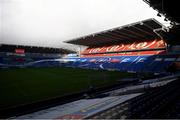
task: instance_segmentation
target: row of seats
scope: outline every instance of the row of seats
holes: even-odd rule
[[[128,56],[110,57],[106,57],[86,58],[66,58],[59,60],[52,58],[37,58],[39,57],[33,58],[27,57],[17,58],[13,57],[5,58],[0,57],[0,66],[4,65],[11,66],[15,65],[15,66],[34,67],[48,67],[50,66],[55,67],[60,66],[77,68],[92,69],[112,70],[122,71],[137,72],[166,72],[167,68],[174,62],[177,60],[177,55],[156,55],[152,56]]]
[[[74,58],[70,59],[70,62],[66,63],[66,66],[69,67],[74,67],[92,69],[96,69],[115,70],[122,71],[141,72],[165,72],[170,65],[177,60],[177,56],[175,55],[157,55],[153,56],[129,56],[111,57],[106,57],[88,58]]]
[[[34,57],[36,58],[30,57],[17,57],[13,56],[9,57],[5,56],[7,57],[0,57],[0,68],[15,67],[57,67],[61,65],[59,61],[55,61],[54,58],[50,58]]]
[[[145,94],[134,99],[129,102],[129,111],[128,118],[159,118],[160,115],[161,117],[161,112],[166,105],[171,102],[174,97],[178,95],[176,93],[177,89],[179,92],[179,81],[173,81],[167,85],[160,88],[155,89]]]
[[[160,118],[162,112],[167,104],[173,104],[170,102],[173,102],[174,98],[179,95],[179,90],[180,92],[179,85],[179,81],[177,80],[160,87],[159,88],[155,88],[152,90],[148,91],[141,95],[129,100],[122,103],[114,107],[97,114],[89,118],[100,119],[123,119],[121,118],[126,119],[124,118],[131,119],[139,119]]]

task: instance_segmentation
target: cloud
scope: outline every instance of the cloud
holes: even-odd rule
[[[0,0],[1,11],[1,26],[0,24],[1,30],[1,43],[11,44],[30,45],[37,46],[60,47],[73,47],[70,45],[64,44],[63,41],[82,36],[93,33],[127,24],[154,17],[164,23],[163,18],[159,18],[156,16],[157,12],[152,9],[145,3],[141,0]]]

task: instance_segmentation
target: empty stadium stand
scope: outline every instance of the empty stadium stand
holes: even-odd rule
[[[103,57],[88,58],[70,59],[75,61],[68,62],[66,65],[68,67],[75,67],[91,69],[95,69],[110,70],[128,71],[131,72],[166,72],[166,71],[168,68],[168,66],[177,61],[178,57],[175,55],[158,55],[154,56],[129,56]]]
[[[139,118],[137,119],[161,118],[178,118],[176,117],[180,114],[179,113],[178,111],[174,112],[180,107],[176,106],[174,110],[169,110],[170,107],[169,106],[174,102],[172,101],[176,101],[176,105],[179,105],[178,101],[179,100],[179,90],[180,92],[179,85],[179,80],[177,80],[167,84],[167,85],[152,89],[151,91],[147,91],[143,94],[118,105],[102,112],[96,114],[88,118],[93,119],[135,119]],[[171,116],[169,115],[173,115],[176,114],[175,116]],[[175,100],[177,99],[178,97],[178,100]]]
[[[73,59],[69,59],[69,62],[65,65],[68,67],[76,67],[90,69],[115,70],[130,72],[141,73],[145,72],[154,73],[167,73],[169,68],[174,62],[178,62],[179,55],[177,53],[173,54],[168,51],[168,45],[154,30],[158,29],[162,29],[166,26],[164,26],[154,19],[148,19],[146,20],[135,23],[108,30],[93,34],[82,37],[67,41],[65,42],[73,44],[88,46],[85,50],[81,52],[81,58]]]
[[[0,48],[0,68],[18,67],[56,67],[61,66],[60,62],[56,60],[62,58],[63,55],[65,54],[74,53],[74,51],[64,49],[60,48],[53,48],[39,47],[29,46],[11,45],[1,45]]]

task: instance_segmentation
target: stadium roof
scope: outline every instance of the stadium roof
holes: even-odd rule
[[[168,0],[142,0],[145,2],[151,7],[157,11],[159,13],[157,14],[160,18],[163,14],[165,17],[164,21],[165,20],[170,20],[171,22],[172,27],[168,30],[168,32],[163,31],[161,30],[157,31],[164,39],[169,44],[176,45],[178,44],[179,46],[180,42],[178,41],[180,38],[180,18],[178,10],[179,12],[179,1],[177,0],[172,0],[174,1]]]
[[[156,29],[160,29],[164,27],[163,25],[156,20],[152,18],[150,19],[149,19],[141,21],[123,26],[104,31],[97,33],[92,34],[85,36],[73,39],[65,42],[78,45],[91,46],[98,46],[111,44],[124,43],[128,43],[136,41],[141,41],[160,38],[160,36],[153,31]]]
[[[175,22],[180,23],[179,10],[179,1],[177,0],[171,0],[173,1],[169,0],[142,0],[145,2],[151,7],[160,13],[159,14],[159,15],[157,16],[161,16],[160,14],[163,14],[166,18],[167,19],[168,19]]]

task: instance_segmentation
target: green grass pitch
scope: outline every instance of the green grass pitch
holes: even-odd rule
[[[12,69],[0,70],[0,109],[3,109],[9,107],[16,106],[21,104],[25,104],[35,102],[40,100],[49,99],[54,97],[66,95],[77,92],[83,91],[88,89],[90,85],[96,87],[108,86],[109,85],[116,84],[119,79],[132,76],[134,74],[115,71],[107,71],[87,70],[83,69],[65,68],[23,68],[21,69]]]

